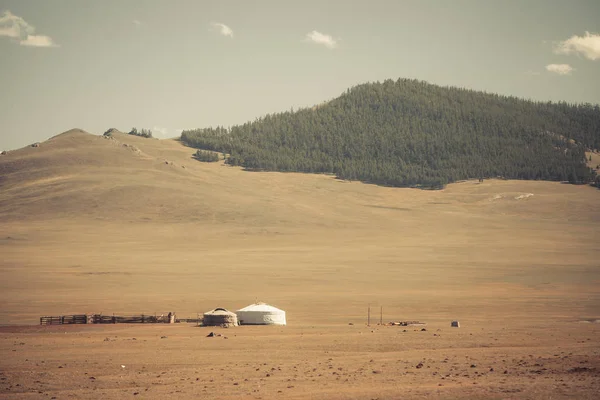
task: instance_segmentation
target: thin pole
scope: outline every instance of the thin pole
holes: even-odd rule
[[[368,310],[368,321],[367,326],[370,326],[370,305],[369,303]]]
[[[383,308],[381,305],[380,314],[380,325],[383,325]]]

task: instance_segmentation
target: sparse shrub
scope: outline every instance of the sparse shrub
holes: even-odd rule
[[[146,138],[153,138],[151,130],[147,129],[142,129],[139,131],[138,132],[137,128],[133,127],[132,129],[128,134],[136,136],[138,136]]]

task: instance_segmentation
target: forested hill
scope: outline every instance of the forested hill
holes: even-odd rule
[[[534,179],[579,182],[591,181],[595,173],[585,165],[585,149],[600,149],[600,107],[596,105],[572,105],[564,103],[542,103],[463,89],[442,87],[415,80],[400,79],[359,85],[348,90],[338,98],[315,107],[265,116],[254,121],[227,129],[220,127],[184,131],[180,139],[188,146],[230,154],[227,163],[252,169],[336,174],[340,178],[394,186],[442,187],[446,183],[469,178],[502,177],[513,179]]]

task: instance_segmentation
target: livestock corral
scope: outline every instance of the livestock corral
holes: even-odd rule
[[[105,324],[128,323],[167,323],[182,322],[175,319],[175,314],[168,312],[170,313],[155,314],[121,315],[85,314],[55,316],[44,316],[40,317],[40,325],[59,325],[82,324]]]

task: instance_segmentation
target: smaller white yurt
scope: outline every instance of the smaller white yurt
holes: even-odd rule
[[[286,315],[285,311],[264,303],[256,303],[236,311],[237,317],[240,325],[286,325]]]
[[[203,314],[203,326],[215,326],[230,327],[237,326],[238,322],[236,314],[227,310],[223,308],[217,308]]]

